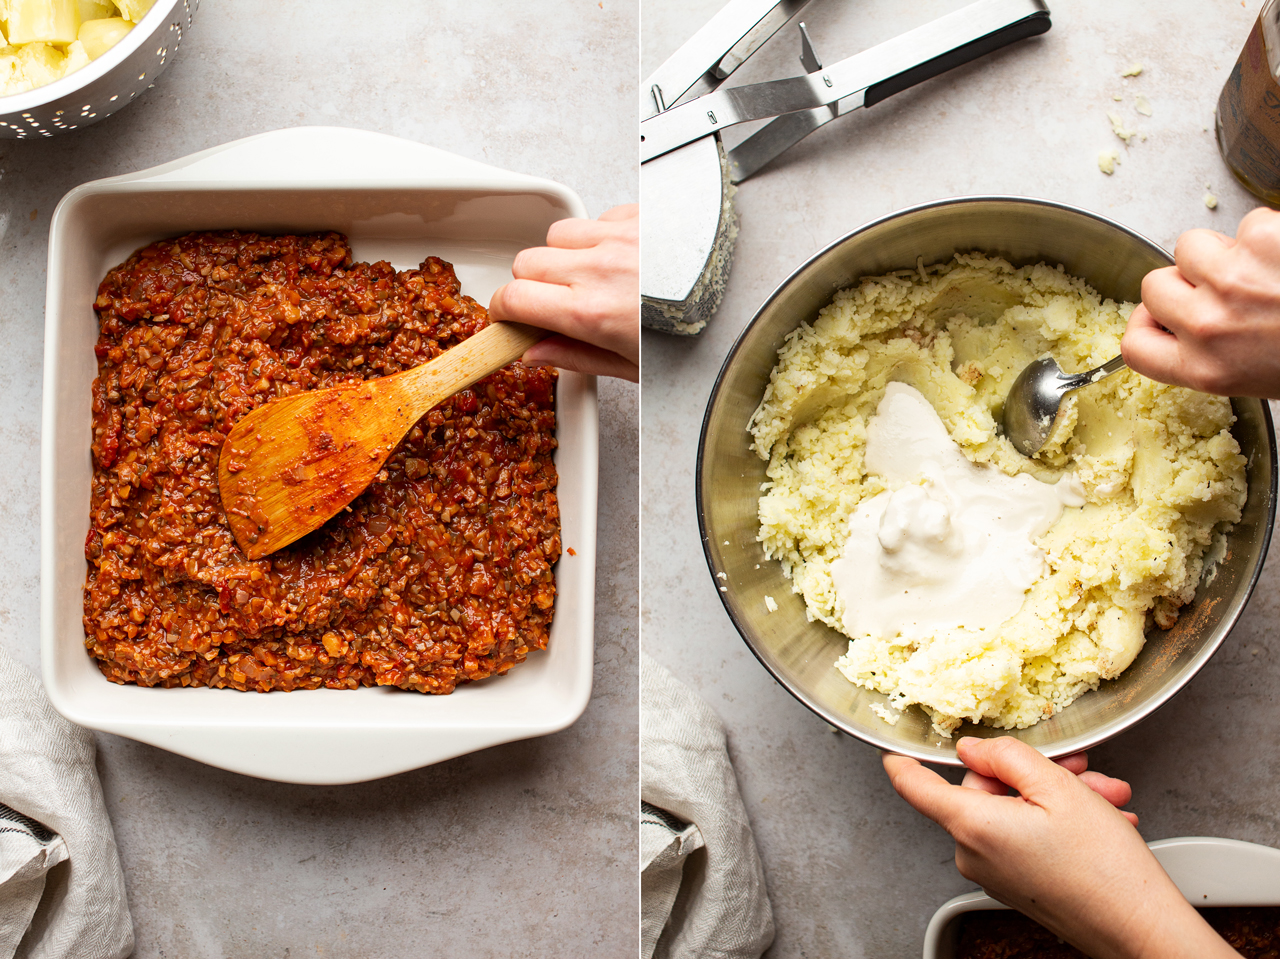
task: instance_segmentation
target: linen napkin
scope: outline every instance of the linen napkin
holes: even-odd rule
[[[56,713],[35,677],[0,648],[0,959],[123,959],[133,951],[134,939],[117,849],[94,764],[95,747],[89,733]]]
[[[641,956],[656,959],[757,959],[773,940],[774,926],[761,863],[728,753],[724,726],[709,706],[661,665],[641,653]]]

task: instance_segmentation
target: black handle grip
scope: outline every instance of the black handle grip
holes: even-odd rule
[[[915,67],[876,83],[866,89],[863,106],[870,107],[895,94],[1019,40],[1043,34],[1051,28],[1050,14],[1046,11],[1036,13],[976,40],[956,48]]]

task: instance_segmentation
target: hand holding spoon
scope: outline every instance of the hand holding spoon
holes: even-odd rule
[[[231,531],[248,560],[259,559],[317,529],[365,490],[409,429],[436,404],[522,356],[529,347],[550,334],[545,330],[510,322],[494,322],[427,363],[399,373],[350,385],[313,391],[273,400],[243,416],[234,426],[223,445],[218,464],[219,491]]]
[[[1003,414],[1004,433],[1022,455],[1031,457],[1042,448],[1052,431],[1063,397],[1068,393],[1102,379],[1126,367],[1123,358],[1118,356],[1099,367],[1079,374],[1065,374],[1051,356],[1044,356],[1030,363],[1015,380],[1006,399]]]

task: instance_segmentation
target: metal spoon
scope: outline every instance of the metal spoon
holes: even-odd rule
[[[1047,355],[1030,363],[1019,375],[1012,385],[1004,405],[1003,424],[1005,434],[1021,454],[1031,457],[1042,448],[1052,431],[1063,397],[1068,393],[1102,379],[1126,367],[1122,357],[1118,356],[1095,369],[1077,374],[1065,374],[1053,358]]]

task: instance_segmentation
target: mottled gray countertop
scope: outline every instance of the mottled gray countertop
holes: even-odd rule
[[[715,375],[734,340],[767,295],[811,254],[872,218],[921,202],[957,194],[1008,193],[1052,198],[1103,213],[1171,248],[1182,230],[1208,226],[1230,233],[1255,200],[1235,183],[1218,156],[1212,133],[1214,104],[1261,4],[1180,0],[1125,2],[1051,0],[1053,30],[830,124],[741,186],[736,198],[741,230],[724,304],[698,340],[645,332],[642,486],[642,627],[645,649],[699,690],[727,723],[731,751],[760,848],[778,924],[770,957],[918,957],[926,922],[939,904],[974,885],[955,872],[951,840],[892,793],[872,747],[834,733],[772,680],[739,638],[718,600],[699,545],[693,483],[698,428]],[[1132,781],[1146,839],[1212,834],[1280,846],[1280,759],[1271,748],[1280,719],[1280,647],[1273,629],[1280,611],[1280,557],[1273,556],[1240,623],[1202,673],[1155,717],[1092,753],[1093,766]],[[822,62],[833,62],[961,6],[964,0],[927,0],[909,5],[883,0],[813,0],[802,13]],[[641,73],[646,76],[720,7],[720,0],[644,0]],[[791,25],[735,75],[734,83],[799,74],[797,30]],[[1127,147],[1111,133],[1108,111],[1148,135]],[[1113,177],[1099,173],[1098,152],[1118,148],[1122,160]],[[1150,118],[1134,111],[1138,93],[1150,100]],[[1215,211],[1203,205],[1207,183],[1220,201]],[[1123,80],[1120,73],[1137,60],[1143,74]]]
[[[602,383],[595,685],[590,705],[580,722],[558,735],[506,745],[377,782],[339,787],[301,787],[248,779],[114,736],[98,735],[99,767],[122,856],[141,957],[284,957],[631,955],[635,941],[635,870],[638,390],[628,383]],[[637,14],[635,2],[448,0],[428,4],[205,0],[173,64],[140,100],[96,126],[44,141],[0,141],[0,372],[8,411],[0,426],[8,467],[0,478],[0,644],[33,670],[39,670],[39,461],[46,248],[50,215],[61,196],[81,182],[141,169],[225,142],[276,128],[313,124],[359,127],[419,141],[506,169],[558,180],[579,193],[592,216],[638,197],[633,136]]]

